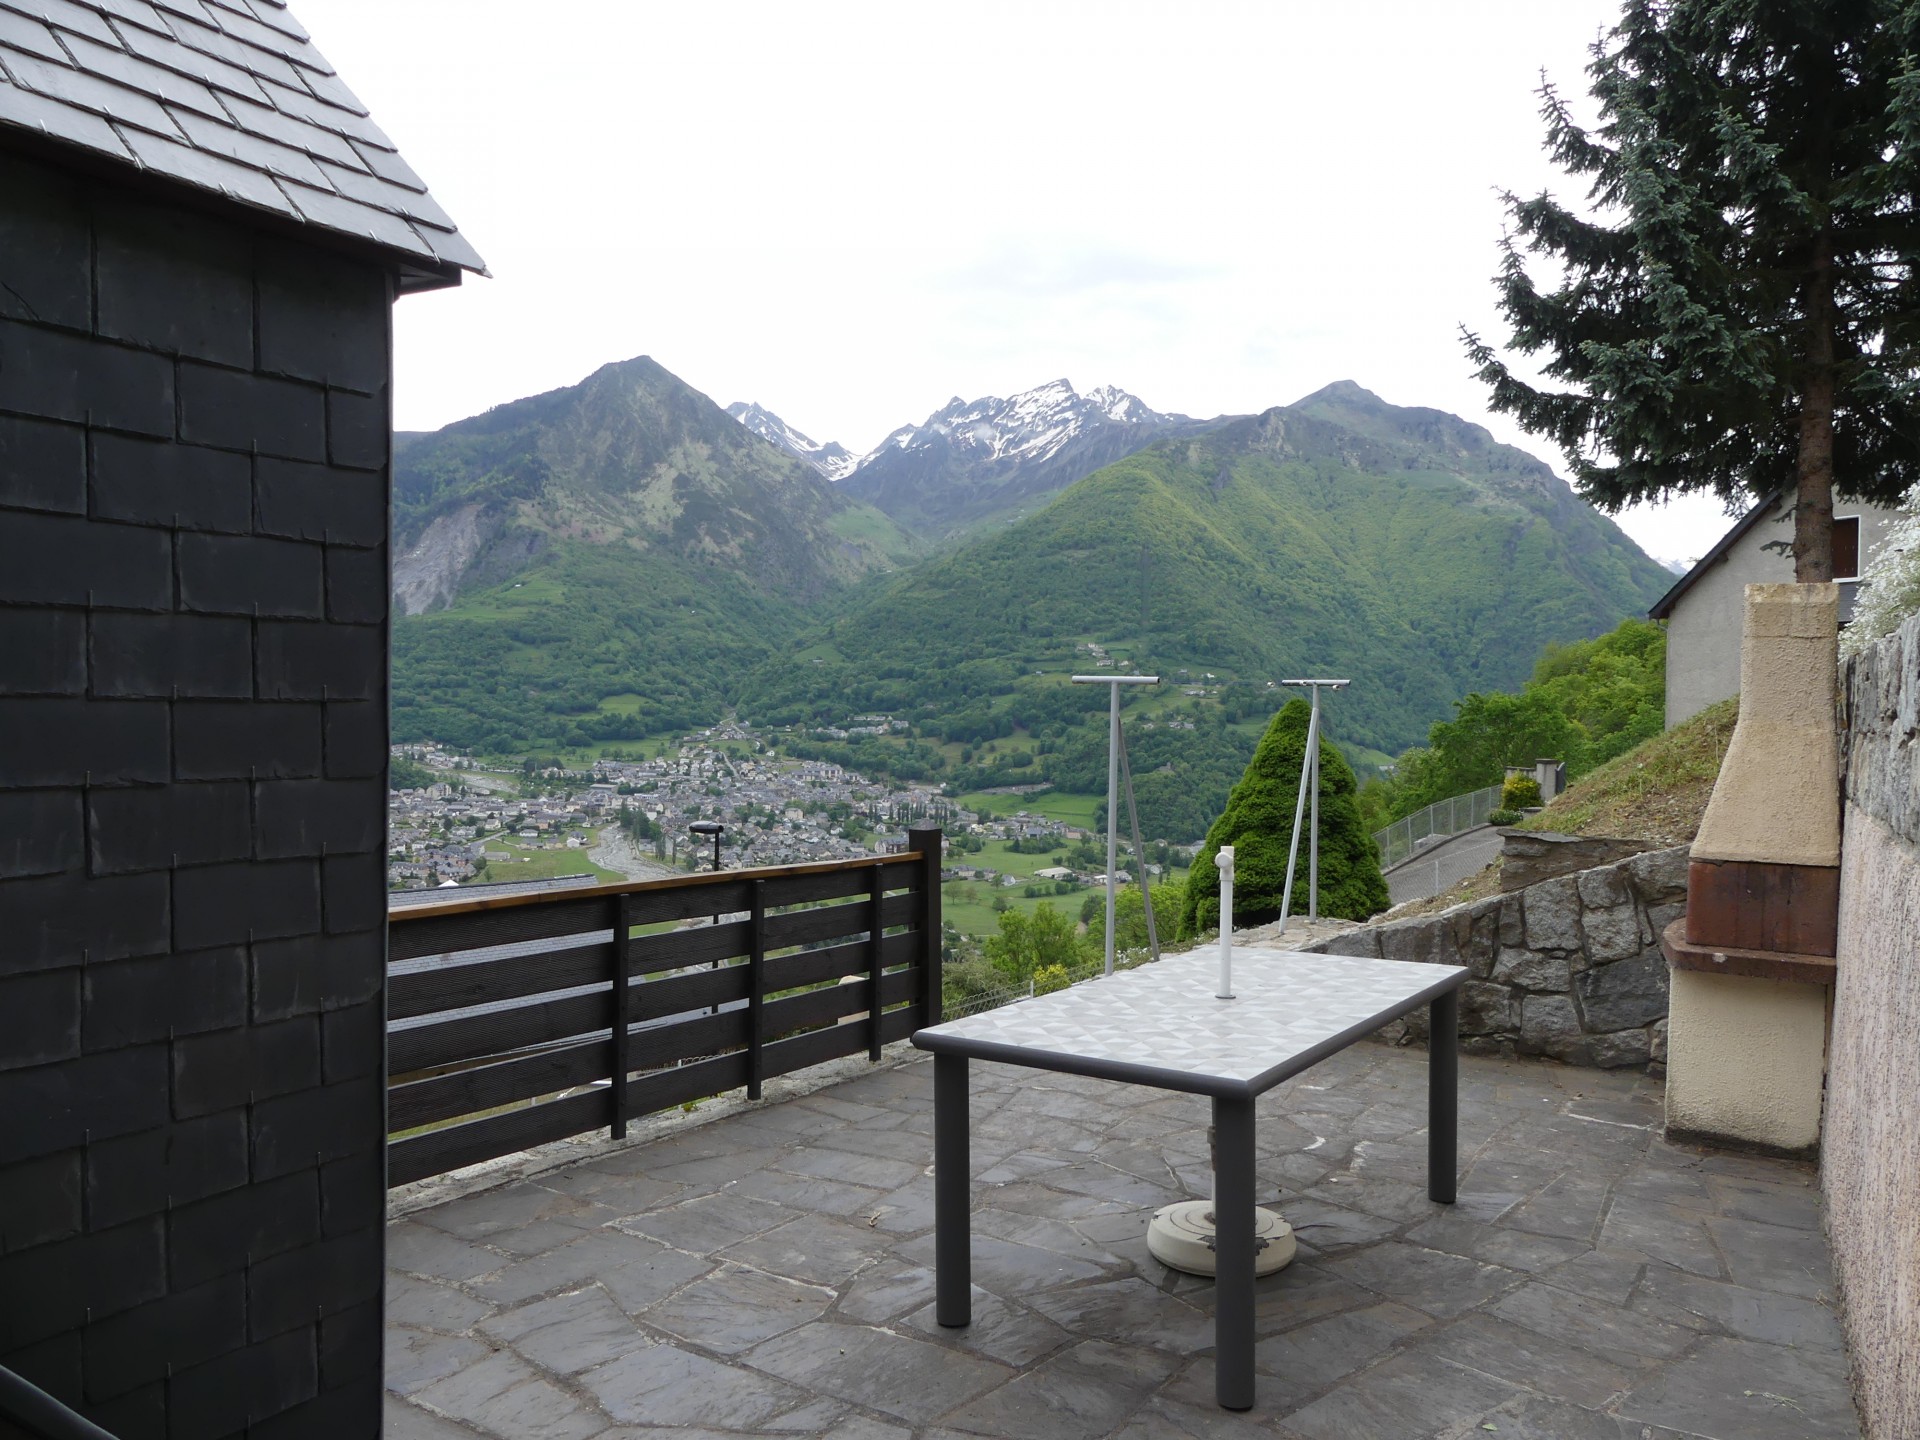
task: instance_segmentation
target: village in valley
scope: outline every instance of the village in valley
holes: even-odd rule
[[[695,822],[719,822],[719,866],[730,869],[823,861],[902,851],[913,826],[939,827],[948,833],[950,853],[942,877],[970,894],[1067,895],[1105,882],[1104,847],[1089,828],[1017,807],[1039,786],[1010,787],[992,808],[965,808],[933,786],[884,783],[828,762],[783,757],[775,738],[731,720],[690,734],[652,759],[600,758],[578,768],[536,763],[483,762],[435,744],[394,746],[387,879],[391,890],[587,877],[604,882],[653,878],[714,865],[713,836],[690,831]],[[824,735],[887,733],[889,717],[862,717]],[[1154,846],[1151,877],[1187,858],[1179,847]],[[1116,871],[1121,882],[1131,882],[1133,864]]]

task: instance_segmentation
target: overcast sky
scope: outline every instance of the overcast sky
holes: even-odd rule
[[[984,3],[643,3],[639,0],[298,0],[295,13],[488,261],[494,278],[403,301],[397,312],[396,424],[431,429],[495,404],[577,381],[604,363],[646,353],[721,403],[756,399],[805,433],[862,451],[959,395],[1006,394],[1064,376],[1081,389],[1114,383],[1159,409],[1206,416],[1284,405],[1336,379],[1352,379],[1397,404],[1434,406],[1474,419],[1564,469],[1560,456],[1487,411],[1456,336],[1459,324],[1504,336],[1491,302],[1502,189],[1567,188],[1540,152],[1539,71],[1584,96],[1585,47],[1618,13],[1606,0],[1410,0],[1406,3]],[[1697,557],[1729,523],[1710,497],[1618,518],[1660,559]]]

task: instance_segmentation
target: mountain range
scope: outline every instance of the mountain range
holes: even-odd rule
[[[1098,706],[1098,696],[1064,694],[1071,671],[1110,665],[1177,679],[1182,693],[1201,692],[1264,717],[1279,705],[1265,682],[1308,673],[1353,680],[1330,704],[1331,733],[1347,743],[1393,753],[1416,741],[1467,690],[1516,689],[1547,642],[1590,636],[1644,607],[1670,583],[1667,573],[1540,462],[1443,411],[1392,406],[1351,382],[1339,382],[1289,406],[1222,422],[1196,435],[1162,438],[1069,487],[1038,513],[1004,530],[979,536],[866,589],[813,631],[814,647],[760,667],[746,689],[747,706],[784,719],[857,711],[889,713],[949,739],[980,741],[1015,729],[1035,735]],[[1213,805],[1237,772],[1221,760],[1196,770],[1194,736],[1168,728],[1142,732],[1134,762],[1144,806],[1165,814],[1200,796]],[[1083,725],[1077,740],[1040,741],[1034,760],[1002,752],[1005,774],[974,773],[970,785],[1050,779],[1072,790],[1104,785],[1104,735]]]
[[[396,446],[395,736],[506,750],[628,741],[738,710],[748,719],[833,725],[851,713],[889,711],[933,738],[1012,737],[992,762],[1035,766],[1063,784],[1074,780],[1086,686],[1067,693],[1066,675],[1100,657],[1187,678],[1210,695],[1200,720],[1242,710],[1253,729],[1271,707],[1265,683],[1304,670],[1354,678],[1337,703],[1340,739],[1388,753],[1415,741],[1466,690],[1517,686],[1544,643],[1585,638],[1646,607],[1671,578],[1539,461],[1444,412],[1390,405],[1349,381],[1258,415],[1202,421],[1158,412],[1116,388],[1079,393],[1064,380],[1004,399],[955,400],[852,464],[757,405],[725,411],[648,358],[605,367],[580,385],[510,404]],[[1205,776],[1179,782],[1196,793],[1231,780],[1231,736]],[[1206,747],[1193,735],[1145,770],[1171,774]],[[920,763],[957,773],[959,750]]]
[[[869,453],[855,458],[839,443],[818,444],[757,404],[733,404],[728,413],[910,530],[935,541],[951,540],[990,524],[1004,524],[1033,511],[1065,486],[1165,435],[1194,433],[1214,423],[1154,411],[1137,397],[1109,385],[1080,394],[1067,379],[1062,379],[1006,397],[954,398],[922,422],[897,428]]]

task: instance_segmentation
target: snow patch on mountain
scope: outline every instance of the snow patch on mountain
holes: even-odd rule
[[[755,434],[812,465],[828,480],[837,481],[851,473],[863,457],[855,456],[838,442],[816,442],[759,404],[750,402],[735,402],[726,407],[726,412]]]
[[[1082,395],[1064,378],[1004,398],[988,396],[968,402],[957,396],[919,425],[904,426],[891,433],[860,465],[889,450],[914,450],[942,444],[971,461],[1047,461],[1083,434],[1107,426],[1156,427],[1186,421],[1188,417],[1157,412],[1129,393],[1112,386],[1100,386]]]

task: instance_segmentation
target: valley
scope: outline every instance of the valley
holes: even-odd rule
[[[648,358],[603,367],[581,385],[512,403],[398,446],[394,740],[499,756],[537,755],[571,767],[644,758],[649,747],[733,715],[779,742],[783,756],[950,795],[1039,786],[1088,806],[1104,803],[1104,697],[1067,682],[1075,671],[1111,667],[1164,676],[1152,694],[1129,697],[1126,726],[1144,825],[1160,839],[1197,841],[1284,695],[1273,682],[1299,672],[1353,677],[1329,714],[1329,734],[1363,775],[1414,743],[1468,691],[1517,688],[1544,645],[1585,639],[1642,610],[1671,578],[1539,461],[1442,412],[1390,405],[1348,381],[1262,414],[1203,421],[1156,412],[1126,392],[1055,383],[1005,399],[957,400],[863,456],[816,441],[758,404],[721,408]],[[859,720],[887,714],[881,734]]]

